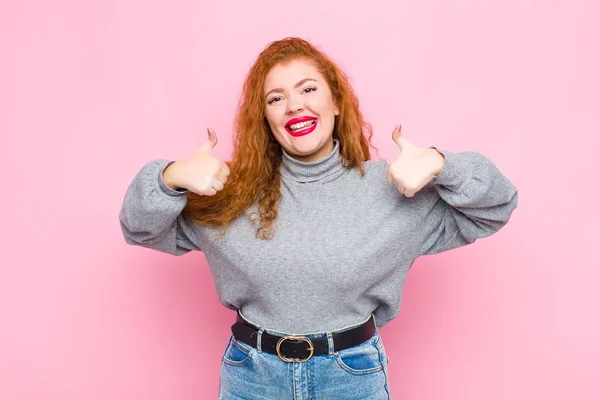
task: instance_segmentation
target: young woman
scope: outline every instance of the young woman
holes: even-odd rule
[[[177,255],[194,250],[203,251],[211,269],[219,300],[227,307],[239,311],[222,360],[219,399],[389,399],[386,352],[377,330],[398,315],[406,274],[417,257],[466,245],[496,232],[506,224],[517,203],[517,190],[486,157],[474,152],[454,153],[434,148],[418,148],[403,137],[398,125],[391,136],[398,147],[398,158],[391,164],[370,161],[369,149],[372,132],[359,111],[358,102],[343,72],[325,55],[303,39],[289,38],[272,43],[261,53],[247,76],[236,120],[233,159],[226,164],[211,154],[218,137],[209,128],[209,138],[191,157],[177,161],[159,160],[149,162],[139,171],[127,191],[120,214],[121,225],[126,242]]]

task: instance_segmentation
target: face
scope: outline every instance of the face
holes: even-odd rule
[[[319,73],[313,64],[305,60],[295,60],[288,63],[275,66],[267,74],[264,86],[265,106],[265,115],[271,130],[279,144],[293,157],[300,161],[309,162],[317,161],[327,156],[333,149],[333,132],[335,121],[335,116],[339,115],[339,111],[334,101],[331,90],[323,75]]]

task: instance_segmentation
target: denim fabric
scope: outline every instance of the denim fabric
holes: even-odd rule
[[[372,338],[356,346],[336,352],[331,347],[331,334],[305,335],[309,338],[328,335],[330,345],[329,354],[314,356],[305,362],[285,362],[276,355],[264,352],[237,340],[231,335],[222,359],[220,374],[219,399],[226,400],[236,399],[255,400],[368,400],[390,399],[388,381],[388,359],[380,335],[376,332]]]

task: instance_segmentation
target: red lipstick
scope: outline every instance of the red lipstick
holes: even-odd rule
[[[285,124],[285,128],[288,133],[293,136],[297,137],[307,135],[315,130],[318,122],[318,119],[314,117],[304,116],[303,117],[299,117],[291,119]],[[308,124],[300,129],[292,130],[291,127],[292,125],[304,122],[309,122],[314,121],[312,124]]]

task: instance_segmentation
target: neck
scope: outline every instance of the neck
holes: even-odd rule
[[[308,155],[299,155],[288,153],[287,154],[297,160],[305,163],[318,161],[324,158],[332,152],[334,148],[334,139],[332,139],[324,146],[316,152]]]
[[[303,183],[319,181],[336,173],[342,173],[343,164],[340,152],[340,144],[337,139],[333,139],[332,143],[332,147],[329,153],[319,158],[315,161],[302,161],[291,155],[282,148],[282,164],[280,170],[283,177],[288,178],[297,182]]]

